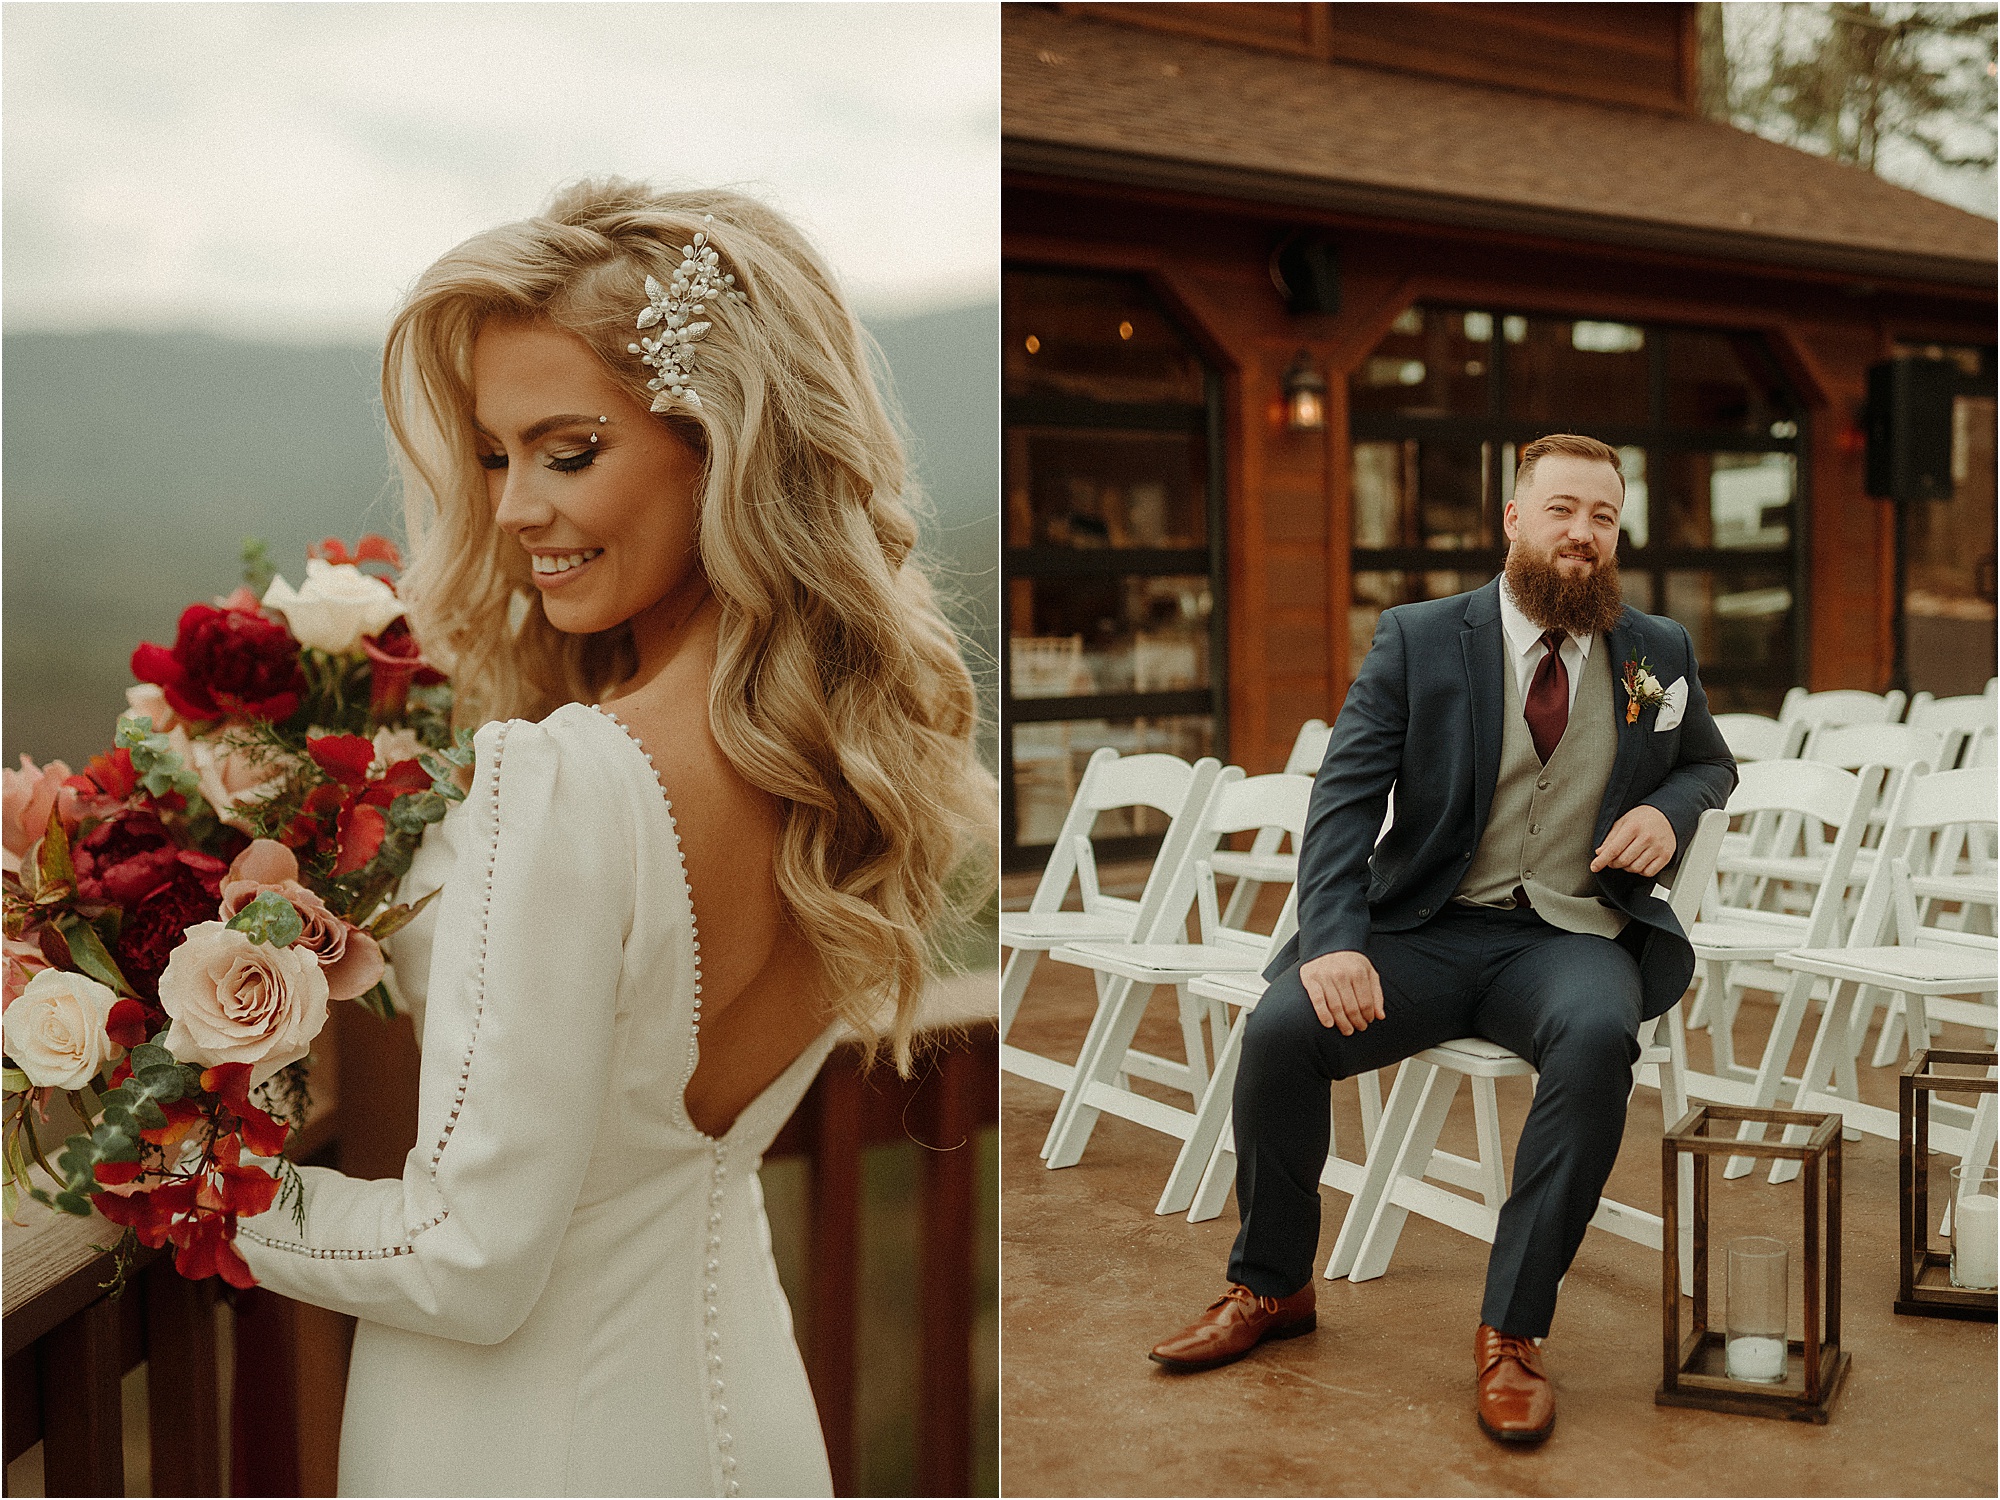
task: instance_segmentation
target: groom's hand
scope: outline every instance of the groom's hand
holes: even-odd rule
[[[1609,867],[1629,871],[1644,877],[1656,876],[1672,859],[1677,843],[1671,824],[1659,809],[1643,803],[1634,807],[1615,823],[1598,849],[1590,866],[1592,873]]]
[[[1386,1017],[1379,977],[1372,963],[1364,954],[1354,951],[1336,951],[1305,962],[1299,967],[1299,976],[1322,1026],[1337,1027],[1345,1037],[1366,1028],[1371,1021]]]

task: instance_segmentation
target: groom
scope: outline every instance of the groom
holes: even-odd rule
[[[1624,491],[1615,450],[1591,438],[1558,434],[1526,446],[1503,521],[1509,545],[1504,577],[1465,595],[1387,610],[1342,709],[1315,785],[1298,863],[1299,932],[1267,970],[1270,986],[1248,1019],[1234,1101],[1241,1227],[1229,1262],[1229,1292],[1150,1356],[1172,1371],[1206,1370],[1315,1327],[1313,1260],[1319,1231],[1318,1176],[1328,1148],[1328,1084],[1461,1036],[1480,1035],[1521,1054],[1541,1073],[1491,1254],[1475,1348],[1478,1421],[1501,1441],[1538,1442],[1554,1425],[1554,1400],[1537,1342],[1549,1329],[1558,1289],[1617,1157],[1640,1024],[1679,999],[1694,970],[1691,947],[1654,883],[1706,809],[1725,803],[1736,768],[1707,708],[1685,629],[1622,606],[1615,556]],[[1376,844],[1392,785],[1395,823]]]

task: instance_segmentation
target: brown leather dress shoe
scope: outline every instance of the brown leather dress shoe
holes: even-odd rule
[[[1157,1345],[1148,1356],[1172,1372],[1192,1372],[1213,1368],[1238,1360],[1265,1340],[1292,1338],[1316,1329],[1315,1288],[1310,1278],[1302,1289],[1284,1298],[1261,1297],[1242,1285],[1234,1285],[1187,1328]]]
[[[1532,1339],[1507,1335],[1482,1322],[1475,1335],[1475,1360],[1477,1376],[1477,1415],[1479,1424],[1489,1435],[1506,1443],[1535,1443],[1547,1437],[1556,1421],[1553,1390],[1542,1364],[1541,1353]]]

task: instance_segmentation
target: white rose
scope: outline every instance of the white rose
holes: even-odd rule
[[[1659,682],[1649,670],[1641,669],[1637,674],[1639,688],[1641,695],[1649,697],[1658,694],[1662,691]]]
[[[375,757],[370,769],[379,773],[404,760],[419,758],[428,753],[429,748],[413,731],[406,728],[384,728],[378,729],[373,739]]]
[[[279,950],[215,921],[191,927],[184,941],[174,949],[159,982],[160,1002],[172,1021],[163,1045],[179,1060],[206,1067],[229,1063],[250,1063],[253,1087],[305,1055],[327,1020],[328,988],[317,953],[298,945]]]
[[[282,576],[274,577],[261,602],[283,614],[291,632],[304,645],[335,654],[357,650],[361,636],[377,634],[405,610],[388,584],[363,572],[354,564],[333,565],[319,559],[309,559],[304,587],[294,591]]]
[[[123,1051],[106,1033],[106,1022],[117,998],[112,990],[87,976],[51,968],[37,971],[3,1014],[5,1052],[35,1086],[77,1089],[93,1081],[106,1064],[116,1059]]]

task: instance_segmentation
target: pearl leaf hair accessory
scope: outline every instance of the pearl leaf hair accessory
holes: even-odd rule
[[[648,388],[656,392],[649,409],[656,412],[670,409],[670,400],[677,397],[698,410],[701,403],[691,379],[695,361],[691,345],[708,332],[713,324],[700,318],[710,300],[743,302],[747,300],[734,284],[734,275],[721,272],[719,258],[704,229],[695,233],[691,243],[681,247],[682,261],[665,288],[650,274],[644,281],[649,304],[636,316],[637,329],[660,327],[659,336],[628,344],[629,352],[641,355],[641,362],[658,370],[658,376],[648,381]],[[713,223],[713,215],[706,215],[703,224]]]

